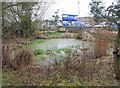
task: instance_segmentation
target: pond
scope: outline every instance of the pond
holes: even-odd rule
[[[41,43],[33,42],[30,46],[32,50],[40,49],[45,50],[50,50],[48,49],[53,50],[54,50],[62,48],[68,48],[72,46],[80,46],[81,48],[84,47],[89,47],[90,43],[91,42],[88,42],[76,39],[45,39],[45,41]],[[42,39],[37,39],[40,40]]]
[[[80,53],[81,49],[84,48],[89,48],[92,43],[90,42],[80,40],[76,39],[35,39],[37,40],[33,40],[31,44],[29,46],[32,50],[36,56],[37,60],[36,58],[36,63],[40,64],[41,62],[47,65],[51,63],[54,63],[55,58],[57,58],[57,60],[61,60],[62,57],[64,59],[67,53],[67,49],[69,52],[69,49],[73,49],[71,50],[76,51]]]

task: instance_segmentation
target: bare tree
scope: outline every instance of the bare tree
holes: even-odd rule
[[[3,25],[2,23],[3,29],[3,37],[7,37],[8,35],[15,34],[22,36],[31,36],[37,28],[38,24],[40,24],[40,22],[42,19],[42,18],[50,5],[52,1],[48,2],[45,1],[47,0],[39,0],[39,2],[3,2],[2,5],[3,6],[2,9],[3,12],[2,15],[3,20],[2,18]],[[40,21],[35,21],[38,20]]]

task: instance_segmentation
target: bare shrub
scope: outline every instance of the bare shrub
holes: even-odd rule
[[[108,47],[108,42],[104,40],[97,39],[94,41],[95,47],[94,48],[94,52],[95,58],[100,57],[104,55],[106,55]]]
[[[12,63],[11,63],[13,68],[16,69],[22,69],[30,65],[34,62],[34,55],[32,51],[26,49],[22,49],[14,58],[12,61]]]
[[[73,57],[69,58],[66,59],[68,60],[66,60],[62,63],[61,63],[58,65],[54,67],[53,68],[54,72],[53,73],[54,75],[60,72],[62,74],[67,78],[72,77],[70,76],[75,76],[75,75],[83,78],[87,78],[91,77],[91,75],[95,73],[94,68],[93,70],[94,64],[93,66],[89,65],[89,61],[92,59],[76,59]]]
[[[104,55],[106,55],[109,44],[109,42],[106,35],[110,35],[109,31],[105,30],[100,30],[102,29],[98,30],[97,29],[96,35],[96,39],[94,41],[94,52],[95,58],[100,57]]]
[[[85,53],[86,54],[85,52],[84,55],[80,55],[80,56],[76,54],[78,52],[73,52],[71,49],[67,54],[66,59],[65,57],[64,61],[61,62],[63,63],[59,62],[61,63],[57,63],[59,64],[55,67],[52,68],[55,69],[56,73],[57,71],[63,73],[68,75],[66,76],[76,75],[85,76],[86,75],[87,77],[87,73],[90,68],[89,69],[89,65],[88,67],[87,64],[89,61],[87,60],[90,60],[86,57]],[[87,50],[86,48],[85,51]]]
[[[16,52],[21,48],[22,48],[21,44],[2,44],[2,58],[3,56],[2,61],[2,67],[9,65],[10,65],[11,60],[13,59]]]
[[[99,39],[95,39],[92,45],[92,46],[89,47],[84,49],[84,47],[81,51],[81,55],[80,58],[83,59],[92,59],[99,58],[99,57],[107,55],[108,45],[109,44],[108,41],[103,40]]]

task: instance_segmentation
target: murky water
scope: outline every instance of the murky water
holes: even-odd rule
[[[72,49],[79,52],[80,54],[80,49],[85,48],[89,48],[92,43],[93,42],[89,42],[76,39],[45,39],[45,42],[41,43],[38,43],[34,42],[29,46],[33,51],[36,50],[40,49],[44,51],[47,50],[52,50],[53,51],[51,55],[43,55],[45,54],[36,56],[37,60],[36,58],[37,61],[35,62],[39,64],[41,63],[47,65],[51,64],[49,63],[54,63],[56,57],[58,61],[59,60],[65,57],[66,55],[66,53],[64,52],[57,53],[55,50],[59,49],[68,48]],[[40,56],[47,57],[45,60],[40,60],[43,58]]]
[[[68,48],[72,46],[76,46],[85,47],[89,47],[90,43],[90,42],[83,41],[85,42],[81,41],[83,40],[74,39],[46,39],[44,43],[34,43],[29,46],[33,49],[31,50],[39,49],[46,50],[51,49],[49,50],[54,50],[62,48]]]

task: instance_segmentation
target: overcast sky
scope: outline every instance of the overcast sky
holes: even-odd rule
[[[59,12],[60,16],[62,14],[71,14],[78,15],[78,9],[79,11],[79,16],[82,17],[86,16],[90,16],[90,11],[89,6],[88,8],[90,1],[91,3],[91,0],[55,0],[55,4],[50,7],[47,12],[45,16],[46,19],[50,19],[51,17],[57,9],[61,10]],[[105,6],[107,6],[111,5],[113,0],[101,0],[104,2]],[[79,1],[79,5],[78,6],[78,1]]]

